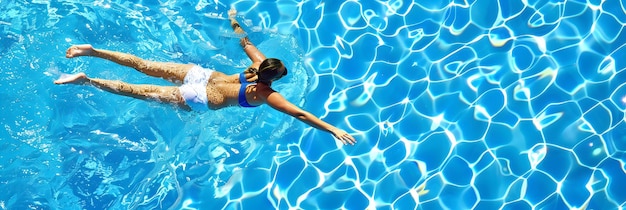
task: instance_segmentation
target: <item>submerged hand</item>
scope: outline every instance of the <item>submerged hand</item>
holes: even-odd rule
[[[335,129],[337,130],[333,130],[332,133],[335,137],[345,145],[350,144],[350,145],[354,145],[356,142],[357,141],[353,137],[343,130],[339,129]]]
[[[232,8],[228,11],[228,14],[229,18],[233,18],[235,17],[237,13],[236,9]]]

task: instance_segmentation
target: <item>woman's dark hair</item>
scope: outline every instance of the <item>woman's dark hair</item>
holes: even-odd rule
[[[274,79],[279,79],[284,76],[287,75],[288,72],[286,68],[282,62],[278,59],[274,58],[268,58],[261,63],[257,72],[256,73],[258,77],[257,83],[258,82],[269,84]]]

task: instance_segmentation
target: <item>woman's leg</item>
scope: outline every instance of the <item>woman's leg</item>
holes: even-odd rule
[[[66,57],[70,58],[82,56],[91,56],[106,59],[125,66],[131,67],[141,72],[151,76],[162,78],[174,83],[181,84],[190,68],[194,66],[193,64],[182,64],[167,62],[157,62],[144,60],[136,56],[130,54],[112,51],[93,48],[90,44],[83,45],[76,45],[69,47],[66,53]]]
[[[131,84],[120,81],[107,80],[101,79],[95,79],[87,77],[84,73],[80,73],[67,76],[55,81],[54,84],[90,84],[101,89],[115,94],[127,96],[145,100],[153,100],[165,103],[169,103],[177,105],[182,108],[189,111],[190,107],[186,105],[185,101],[182,96],[178,88],[174,86],[140,85]]]

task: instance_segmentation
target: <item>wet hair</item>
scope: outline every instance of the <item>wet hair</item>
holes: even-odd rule
[[[288,74],[287,68],[284,65],[279,59],[273,58],[268,58],[261,63],[258,70],[254,73],[256,73],[258,77],[257,82],[263,83],[266,84],[270,84],[273,79],[279,79]]]

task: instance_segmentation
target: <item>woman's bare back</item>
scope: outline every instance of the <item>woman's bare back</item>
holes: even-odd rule
[[[227,75],[223,73],[218,71],[214,71],[211,76],[207,84],[206,90],[207,94],[208,104],[209,108],[214,110],[230,106],[238,106],[239,102],[238,100],[239,92],[242,84],[239,80],[239,74]],[[246,89],[246,98],[250,104],[254,104],[257,105],[263,102],[257,97],[256,92],[256,85],[249,85]]]

